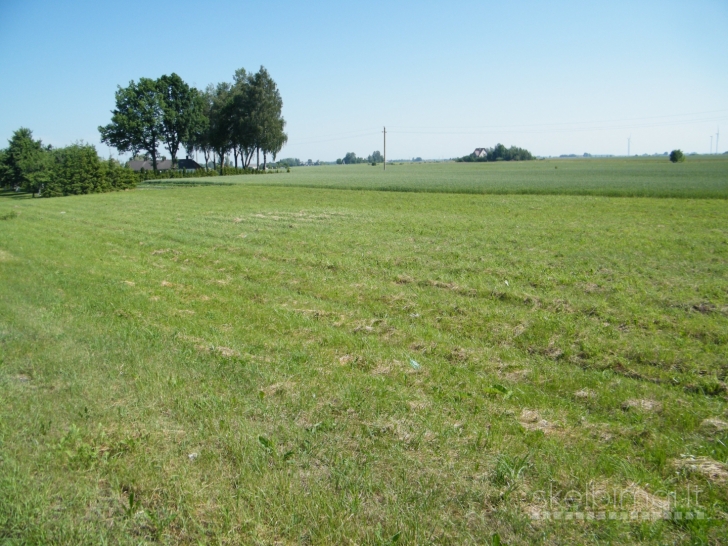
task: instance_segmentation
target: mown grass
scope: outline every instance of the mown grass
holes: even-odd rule
[[[719,543],[725,538],[728,495],[722,475],[728,460],[726,377],[728,370],[728,211],[723,200],[433,194],[239,186],[193,187],[41,200],[0,200],[0,538],[10,543],[406,544],[483,544],[496,533],[503,543]],[[638,522],[548,522],[531,520],[530,513],[549,508],[578,512],[590,504],[569,491],[597,491],[602,507],[605,492],[630,491],[639,498],[623,509],[649,509],[677,494],[671,508],[695,510],[695,488],[702,520]],[[707,476],[685,456],[715,465]]]
[[[728,198],[728,156],[690,156],[685,163],[673,164],[665,157],[653,157],[569,159],[555,159],[522,162],[394,164],[383,171],[382,166],[352,165],[292,168],[290,173],[263,179],[242,176],[229,178],[240,183],[369,190],[482,194],[591,195],[626,197]]]

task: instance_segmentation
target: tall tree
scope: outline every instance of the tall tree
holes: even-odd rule
[[[43,147],[41,140],[33,140],[32,130],[25,128],[20,128],[13,133],[5,156],[5,178],[7,185],[19,188],[34,194],[40,192],[47,181],[48,173],[52,164],[52,158],[50,152],[50,147]]]
[[[163,124],[164,112],[159,87],[156,81],[148,78],[141,78],[137,84],[132,80],[127,88],[119,86],[116,93],[116,107],[112,112],[112,122],[105,126],[100,126],[101,141],[114,147],[120,152],[131,152],[134,157],[140,150],[146,151],[152,159],[153,169],[157,170],[157,148],[164,134],[164,128]]]
[[[196,150],[202,152],[205,159],[205,170],[209,162],[212,149],[210,138],[210,119],[214,97],[209,87],[206,91],[197,91],[195,99],[197,103],[197,108],[198,116],[186,138],[184,139],[183,144],[190,156]]]
[[[209,137],[212,150],[218,155],[220,162],[220,172],[222,175],[224,164],[224,160],[225,156],[231,149],[233,145],[232,138],[232,126],[229,116],[229,104],[232,93],[232,87],[229,83],[223,82],[214,87],[212,84],[208,86],[207,91],[212,97],[210,112],[210,124]]]
[[[262,150],[264,154],[264,168],[269,151],[275,157],[287,140],[287,136],[284,131],[285,121],[282,115],[282,98],[275,82],[265,68],[261,66],[258,72],[250,78],[250,100],[252,108],[251,115],[251,128],[254,138],[256,153]]]
[[[164,75],[157,80],[158,89],[162,111],[162,132],[165,145],[171,156],[173,165],[176,165],[179,147],[183,142],[188,141],[190,136],[201,122],[202,112],[197,90],[187,85],[178,74],[173,73],[169,76]]]
[[[255,145],[255,136],[251,121],[251,113],[252,109],[250,88],[250,75],[242,68],[236,70],[229,102],[227,115],[231,124],[231,137],[235,151],[241,156],[243,167],[248,167],[250,162]]]

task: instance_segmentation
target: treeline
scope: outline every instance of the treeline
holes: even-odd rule
[[[160,145],[168,150],[174,166],[181,146],[190,156],[197,150],[204,155],[206,168],[210,161],[222,171],[226,163],[226,157],[232,154],[235,167],[250,168],[253,157],[257,157],[256,166],[260,163],[261,151],[265,169],[269,153],[274,159],[286,142],[285,121],[282,115],[282,100],[276,84],[265,68],[261,67],[257,74],[249,73],[244,69],[236,70],[232,81],[209,85],[204,91],[189,86],[177,74],[165,75],[157,79],[141,78],[116,92],[116,106],[112,113],[111,124],[99,127],[102,142],[114,147],[120,152],[129,152],[134,157],[143,151],[149,156],[156,172]]]
[[[340,158],[336,160],[336,164],[351,164],[372,163],[370,164],[382,163],[384,159],[380,151],[376,151],[371,154],[365,159],[357,156],[354,152],[350,152],[346,154],[344,158]]]
[[[455,160],[459,162],[481,162],[504,161],[517,161],[534,160],[533,156],[528,150],[514,146],[507,148],[502,144],[498,143],[495,147],[482,149],[480,157],[474,152],[468,155]]]
[[[29,192],[36,196],[49,197],[103,192],[121,190],[134,187],[138,179],[134,172],[121,166],[115,159],[104,160],[100,159],[94,146],[82,143],[75,144],[62,148],[54,148],[50,145],[44,146],[42,142],[33,138],[32,131],[26,128],[22,128],[14,132],[7,149],[0,150],[0,187]]]

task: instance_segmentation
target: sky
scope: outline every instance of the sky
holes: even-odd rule
[[[18,127],[27,127],[45,143],[60,147],[80,140],[95,144],[101,156],[119,155],[99,140],[98,126],[109,123],[116,88],[144,76],[154,78],[175,72],[188,83],[202,89],[210,83],[230,81],[236,69],[266,67],[280,88],[289,141],[278,156],[331,161],[352,151],[363,157],[382,148],[382,127],[387,127],[387,157],[438,159],[465,155],[480,147],[517,145],[541,156],[589,153],[623,155],[630,154],[661,153],[678,148],[689,153],[715,151],[717,130],[722,129],[718,152],[728,151],[728,0],[590,2],[578,1],[383,1],[355,2],[274,0],[265,2],[211,0],[204,2],[147,0],[143,2],[0,0],[0,148]]]

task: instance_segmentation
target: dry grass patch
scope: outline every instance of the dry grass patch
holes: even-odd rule
[[[707,457],[698,457],[686,456],[683,458],[674,460],[673,463],[676,468],[698,473],[702,475],[712,482],[721,483],[728,481],[728,466],[723,463],[719,462]]]
[[[658,412],[662,411],[663,407],[662,403],[654,400],[644,399],[630,399],[623,402],[622,407],[623,410],[628,411],[634,409],[647,413]]]
[[[523,409],[518,421],[527,430],[532,431],[539,430],[545,433],[552,433],[561,428],[556,424],[543,419],[539,412],[535,410]]]

